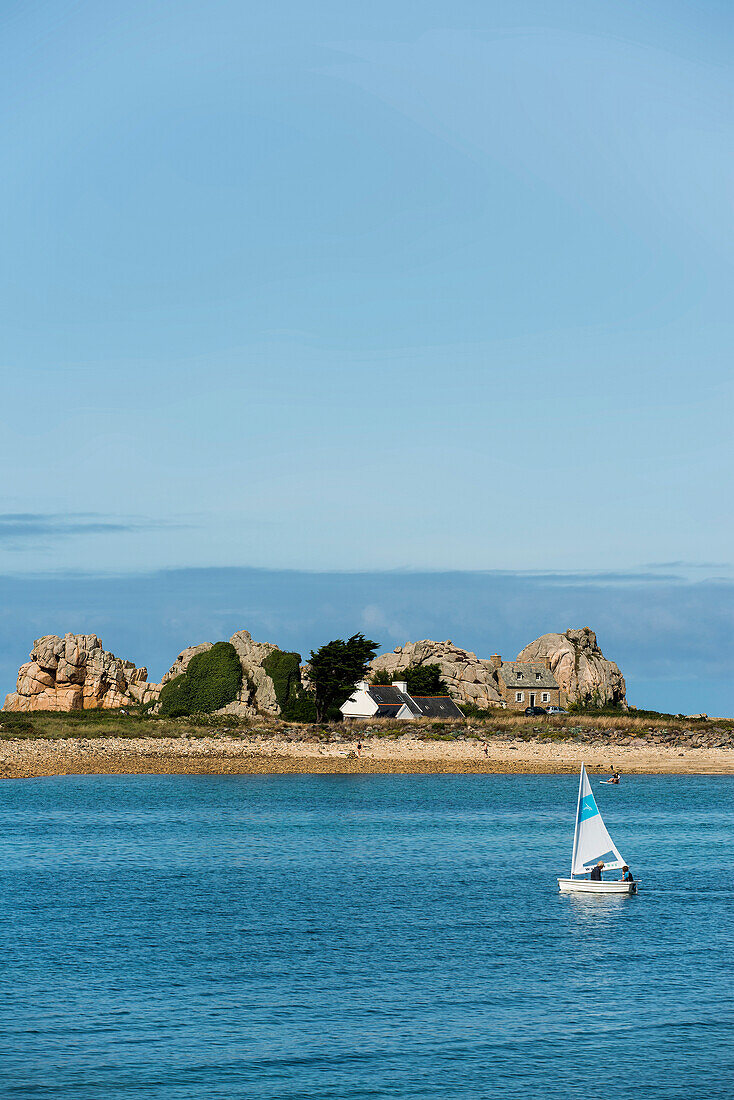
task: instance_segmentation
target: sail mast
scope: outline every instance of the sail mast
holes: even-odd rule
[[[572,852],[571,869],[571,878],[573,878],[576,853],[580,812],[585,771],[585,765],[582,763],[581,767],[577,808],[575,823],[574,839]]]

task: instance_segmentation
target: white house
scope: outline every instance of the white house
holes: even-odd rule
[[[449,696],[411,696],[407,690],[407,683],[403,681],[393,681],[392,685],[372,685],[365,681],[359,681],[353,693],[340,709],[345,718],[392,718],[400,720],[411,720],[422,717],[451,718],[464,719],[464,714]]]

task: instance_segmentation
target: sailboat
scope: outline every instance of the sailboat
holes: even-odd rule
[[[584,765],[581,770],[570,878],[558,878],[560,892],[600,894],[635,894],[637,883],[625,881],[594,881],[586,877],[599,861],[603,861],[605,871],[618,870],[627,865],[611,838],[605,826],[595,800]]]

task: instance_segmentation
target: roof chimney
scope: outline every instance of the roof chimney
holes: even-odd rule
[[[403,681],[392,681],[392,686],[404,694],[408,694],[407,687],[407,682]]]
[[[502,660],[501,655],[495,654],[490,657],[490,662],[493,668],[498,669],[502,666]]]

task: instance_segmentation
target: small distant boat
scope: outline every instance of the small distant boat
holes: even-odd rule
[[[627,864],[610,837],[595,801],[584,764],[581,770],[570,878],[558,878],[559,891],[592,894],[614,894],[629,895],[637,892],[637,883],[620,880],[591,880],[587,877],[599,861],[603,861],[605,871],[620,870]]]

